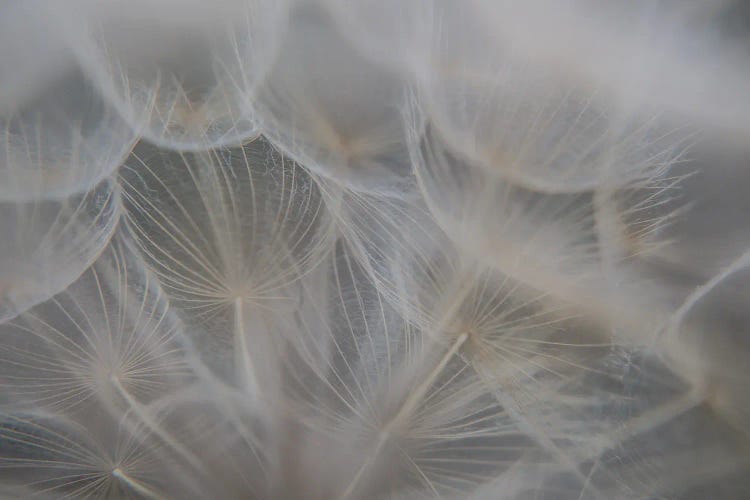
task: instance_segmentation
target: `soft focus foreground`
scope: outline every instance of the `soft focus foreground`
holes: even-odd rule
[[[0,498],[261,499],[735,499],[750,496],[750,196],[750,10],[740,2],[725,0],[529,0],[217,0],[20,1],[0,4],[0,467]]]

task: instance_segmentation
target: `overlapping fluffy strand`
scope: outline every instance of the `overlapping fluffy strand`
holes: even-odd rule
[[[747,336],[750,266],[746,161],[750,134],[750,84],[747,9],[740,1],[440,0],[127,0],[30,0],[0,4],[0,497],[12,499],[401,499],[744,499],[750,490],[750,347]]]

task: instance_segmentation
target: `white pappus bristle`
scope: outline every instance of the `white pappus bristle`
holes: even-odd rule
[[[0,495],[3,499],[454,500],[738,499],[750,492],[750,246],[747,159],[750,155],[750,11],[741,0],[527,0],[214,0],[27,0],[0,4]]]

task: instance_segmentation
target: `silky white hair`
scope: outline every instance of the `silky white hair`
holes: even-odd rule
[[[395,0],[114,0],[28,0],[0,5],[0,494],[1,498],[264,499],[548,499],[741,498],[750,490],[750,346],[747,339],[750,262],[746,163],[750,133],[750,85],[747,6],[736,0],[528,0],[405,1]]]

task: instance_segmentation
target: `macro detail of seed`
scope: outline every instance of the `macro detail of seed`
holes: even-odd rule
[[[750,16],[742,0],[461,0],[25,0],[0,3],[0,499],[263,500],[609,500],[750,498],[750,172]]]

